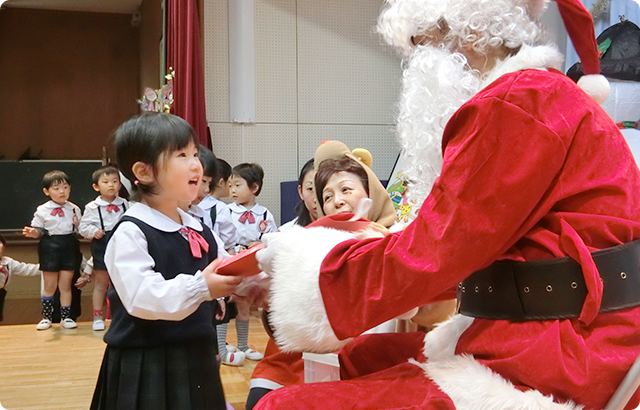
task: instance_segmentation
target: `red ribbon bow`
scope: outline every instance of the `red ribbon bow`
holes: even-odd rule
[[[239,222],[241,223],[245,223],[247,220],[251,224],[255,223],[255,219],[253,215],[250,211],[245,211],[239,218]]]
[[[208,252],[209,248],[209,244],[199,233],[192,229],[183,227],[179,231],[184,235],[186,235],[188,240],[192,256],[198,258],[202,258],[202,250]]]
[[[6,275],[8,275],[8,270],[2,265],[0,265],[0,273],[2,273]]]
[[[119,212],[119,210],[120,210],[118,206],[113,204],[110,204],[106,206],[107,213],[108,212]]]
[[[56,208],[51,211],[51,215],[54,216],[64,217],[64,213],[63,208],[59,207],[60,208]]]

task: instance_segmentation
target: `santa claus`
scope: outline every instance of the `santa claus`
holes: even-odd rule
[[[544,1],[508,0],[388,0],[377,27],[387,42],[400,48],[406,56],[398,129],[400,141],[407,157],[410,192],[424,202],[417,217],[405,230],[380,238],[359,240],[352,234],[323,228],[295,229],[267,238],[267,247],[257,257],[272,278],[270,316],[277,343],[287,350],[333,352],[367,329],[416,307],[458,296],[461,313],[426,335],[421,353],[409,333],[402,350],[414,345],[416,353],[407,355],[395,365],[350,372],[358,377],[337,382],[288,387],[268,394],[255,408],[436,409],[510,409],[575,408],[600,409],[605,405],[640,352],[640,226],[640,172],[619,130],[597,102],[607,98],[607,82],[600,75],[592,20],[579,0],[557,0],[563,20],[580,56],[586,75],[579,87],[557,69],[563,59],[555,46],[548,44],[537,20],[547,5]],[[372,362],[388,353],[385,349],[371,351]],[[638,405],[638,397],[633,397],[627,408]]]

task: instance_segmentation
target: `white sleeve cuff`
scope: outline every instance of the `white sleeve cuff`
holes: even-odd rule
[[[277,344],[285,351],[301,351],[323,353],[336,351],[351,340],[338,340],[330,325],[324,305],[318,282],[320,268],[324,258],[333,247],[339,243],[355,237],[351,233],[325,228],[312,228],[306,229],[296,226],[283,233],[277,244],[277,249],[274,257],[270,299],[270,322],[273,327]]]

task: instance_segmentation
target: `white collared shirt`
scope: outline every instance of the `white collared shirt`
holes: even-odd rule
[[[4,255],[0,260],[0,264],[7,270],[7,274],[0,271],[0,289],[6,287],[11,280],[12,276],[16,275],[23,276],[34,276],[42,274],[39,267],[39,264],[20,262]]]
[[[224,249],[232,249],[238,242],[238,235],[234,224],[231,218],[231,213],[227,204],[222,201],[211,196],[207,195],[198,205],[205,213],[209,218],[209,222],[211,225],[211,219],[210,212],[211,208],[216,207],[216,219],[213,225],[212,231],[217,234],[220,239],[224,242]],[[205,219],[205,225],[207,222]]]
[[[100,211],[104,225],[104,231],[111,231],[119,221],[125,212],[125,205],[128,210],[129,205],[126,200],[118,196],[110,203],[106,201],[99,195],[95,200],[86,204],[85,209],[78,228],[80,234],[88,240],[92,240],[97,230],[103,229],[100,220]],[[111,204],[116,205],[120,211],[107,212],[107,206]]]
[[[239,220],[240,216],[249,210],[244,206],[233,203],[229,205],[232,221],[236,229],[238,236],[237,243],[246,246],[255,241],[259,241],[261,237],[261,234],[278,231],[273,215],[263,206],[257,203],[251,208],[250,212],[253,214],[255,222],[252,224],[248,222],[240,223]],[[266,224],[262,222],[266,220]]]
[[[179,274],[174,278],[167,281],[159,272],[154,271],[155,262],[148,252],[147,238],[134,222],[125,221],[116,230],[108,243],[105,255],[105,262],[112,282],[127,312],[133,316],[148,320],[182,320],[194,312],[202,302],[213,300],[200,270],[195,275]],[[179,224],[160,212],[142,203],[134,203],[124,215],[138,219],[156,229],[166,232],[177,232],[183,227],[188,227],[202,232],[202,226],[199,221],[184,211],[178,209],[183,225]]]
[[[31,227],[44,229],[50,235],[67,235],[76,232],[82,214],[80,208],[74,204],[68,201],[64,205],[60,205],[50,200],[38,207],[31,222]],[[65,216],[50,215],[55,208],[62,208]]]

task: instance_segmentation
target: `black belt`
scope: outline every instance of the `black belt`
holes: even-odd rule
[[[498,261],[486,268],[475,272],[458,285],[457,295],[459,303],[459,312],[464,315],[480,318],[516,321],[565,319],[579,317],[587,292],[581,266],[570,257],[526,262]],[[600,313],[609,312],[634,307],[640,305],[640,239],[629,243],[593,252],[592,256],[604,285]]]

